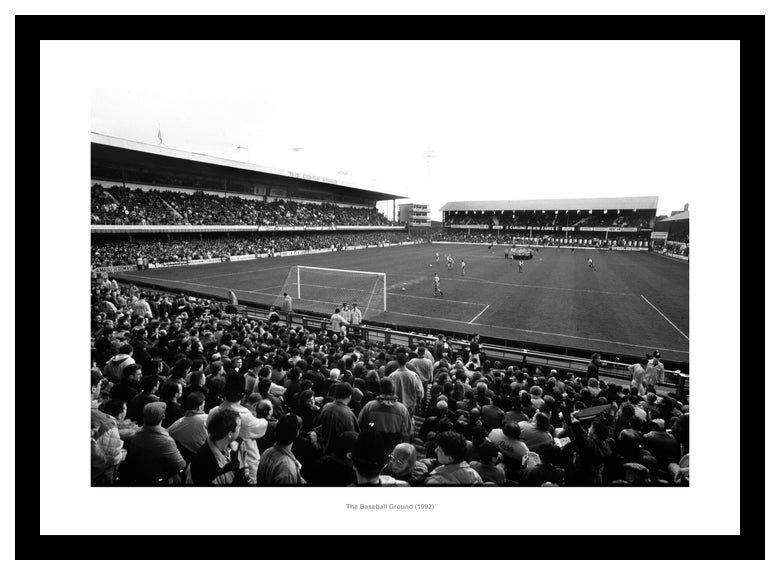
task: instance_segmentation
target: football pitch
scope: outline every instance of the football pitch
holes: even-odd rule
[[[291,266],[299,265],[387,273],[387,310],[369,320],[423,332],[478,333],[532,348],[534,344],[638,356],[659,348],[664,359],[688,363],[689,357],[689,263],[645,252],[602,251],[544,247],[518,271],[517,261],[505,259],[503,246],[489,251],[487,246],[468,244],[424,244],[199,265],[141,270],[114,274],[121,279],[171,290],[193,292],[225,300],[228,289],[235,291],[241,303],[269,305],[279,296]],[[444,297],[433,296],[433,272],[438,272]],[[452,270],[447,270],[445,255],[450,253],[455,261]],[[460,260],[466,260],[465,276],[461,274]],[[595,269],[590,269],[586,259],[592,258]],[[439,263],[435,264],[435,251],[440,253]]]

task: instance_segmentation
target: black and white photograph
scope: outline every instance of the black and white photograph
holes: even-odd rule
[[[686,67],[686,52],[625,44],[634,66],[621,70],[612,44],[582,44],[575,51],[554,43],[384,43],[360,45],[375,66],[361,71],[350,43],[300,42],[286,47],[286,56],[236,94],[207,89],[95,88],[91,98],[90,181],[92,486],[445,486],[688,486],[691,480],[689,323],[690,193],[682,163],[689,145],[685,134],[659,152],[656,135],[672,130],[682,108],[693,115],[705,88],[735,98],[738,91],[724,73],[709,86],[692,76],[669,91],[669,66]],[[245,49],[263,61],[275,44],[255,43]],[[648,170],[648,160],[659,155],[666,160],[662,170]],[[722,66],[737,65],[736,53],[725,50]],[[316,63],[339,63],[340,76]],[[501,74],[509,61],[518,62],[514,75]],[[733,114],[722,123],[734,130],[738,117]],[[677,170],[677,182],[662,185]],[[577,86],[576,106],[568,94]]]
[[[42,534],[95,533],[83,511],[122,505],[110,534],[210,534],[219,523],[219,507],[247,510],[229,528],[241,534],[438,535],[484,534],[739,535],[739,412],[722,401],[738,394],[722,369],[739,371],[741,54],[738,40],[602,40],[213,40],[41,42],[41,126],[62,135],[41,142],[41,235],[57,248],[41,259],[41,290],[64,290],[77,322],[64,341],[68,369],[81,374],[90,353],[90,409],[75,391],[67,398],[68,436],[50,454],[50,466],[68,471],[40,492]],[[151,500],[170,503],[174,521],[151,526],[139,511]],[[619,518],[628,502],[641,502],[642,520],[630,523]],[[86,419],[90,419],[90,452],[86,455]]]

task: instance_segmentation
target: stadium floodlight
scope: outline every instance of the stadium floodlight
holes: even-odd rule
[[[281,305],[283,293],[288,293],[294,298],[293,305],[295,310],[332,314],[335,307],[340,307],[343,302],[350,304],[355,303],[361,311],[364,319],[376,315],[387,310],[386,273],[305,266],[291,266],[286,280],[274,305]]]

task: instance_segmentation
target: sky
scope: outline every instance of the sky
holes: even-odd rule
[[[658,195],[658,215],[707,199],[702,173],[712,174],[720,163],[738,161],[738,141],[730,137],[738,128],[738,46],[735,42],[497,41],[240,41],[226,42],[114,42],[94,54],[91,92],[91,131],[158,145],[158,131],[168,147],[316,175],[403,196],[429,206],[432,219],[441,220],[440,209],[447,201],[638,196]]]

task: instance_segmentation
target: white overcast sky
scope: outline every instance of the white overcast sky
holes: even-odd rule
[[[406,196],[430,206],[432,219],[440,219],[439,208],[449,200],[565,198],[658,195],[660,215],[707,198],[707,180],[718,177],[718,165],[738,163],[739,48],[736,42],[539,41],[362,41],[144,42],[104,42],[92,52],[91,129],[100,133],[157,144],[158,122],[164,142],[169,147],[327,177]],[[433,150],[430,167],[424,151]]]

